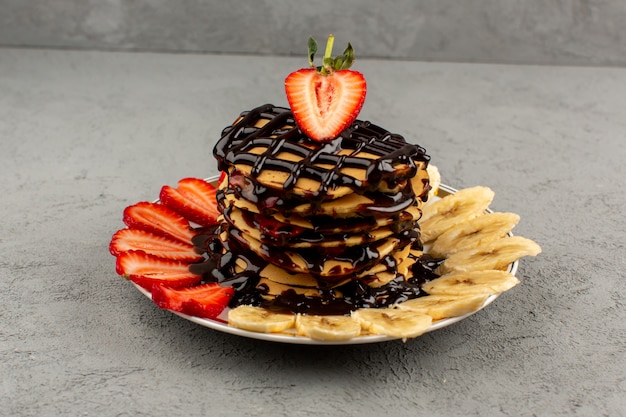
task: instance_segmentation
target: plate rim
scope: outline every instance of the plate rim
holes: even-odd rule
[[[370,335],[358,336],[347,340],[329,341],[312,339],[308,337],[295,334],[277,333],[267,333],[255,332],[237,328],[227,324],[224,319],[216,320],[187,315],[176,311],[164,309],[182,318],[207,328],[229,334],[253,339],[290,344],[317,345],[348,345],[378,343],[387,341],[400,340],[401,338],[382,335]],[[486,307],[498,298],[499,294],[494,294],[489,296],[480,308],[474,311],[460,316],[439,320],[433,323],[424,333],[424,334],[444,328],[463,320],[477,313]],[[147,290],[134,283],[132,284],[147,298],[151,299],[151,293]],[[224,316],[228,311],[228,307],[220,316]]]
[[[289,344],[312,345],[352,345],[377,343],[396,340],[401,340],[401,338],[383,335],[370,335],[358,336],[347,340],[329,341],[312,339],[308,337],[295,334],[277,333],[265,333],[249,331],[231,326],[227,323],[227,313],[231,310],[227,307],[216,319],[210,319],[193,316],[171,310],[164,309],[182,318],[207,328],[229,334],[252,339]],[[434,322],[423,334],[429,333],[449,326],[461,321],[477,313],[485,308],[498,298],[500,294],[492,294],[485,301],[481,307],[473,311],[460,316],[442,319]],[[515,276],[519,266],[519,259],[509,264],[507,272]],[[134,287],[141,293],[152,301],[151,292],[131,281]],[[445,184],[440,184],[438,189],[444,191],[448,194],[455,194],[458,190]],[[219,179],[219,175],[214,175],[203,179],[209,182],[214,182]],[[507,236],[513,236],[510,231]],[[493,212],[490,208],[486,212]],[[153,202],[159,202],[158,198]]]

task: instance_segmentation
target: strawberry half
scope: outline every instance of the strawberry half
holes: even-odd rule
[[[143,230],[159,235],[169,236],[185,243],[190,243],[192,238],[197,234],[190,226],[189,222],[182,216],[161,204],[145,202],[140,202],[126,208],[123,213],[123,221],[129,228]]]
[[[217,283],[208,283],[187,288],[177,289],[169,288],[163,285],[155,285],[152,290],[152,299],[160,308],[167,309],[198,317],[213,319],[219,315],[228,304],[234,293],[233,287],[223,287]]]
[[[118,256],[122,253],[132,250],[140,250],[145,252],[163,258],[191,262],[196,262],[203,259],[202,255],[195,252],[193,244],[184,242],[162,235],[158,235],[144,230],[127,228],[117,231],[112,238],[109,247],[110,253],[114,256]]]
[[[322,67],[315,67],[313,62],[317,47],[315,40],[309,38],[309,58],[310,68],[301,69],[289,74],[285,80],[285,89],[288,101],[297,124],[301,131],[314,141],[325,142],[334,139],[345,129],[349,127],[357,117],[363,105],[366,94],[366,82],[364,77],[360,72],[349,70],[354,58],[354,52],[350,43],[341,57],[331,58],[334,37],[330,35],[328,41]]]
[[[193,274],[189,271],[189,265],[187,262],[161,258],[141,251],[132,250],[118,255],[116,261],[116,272],[120,275],[130,280],[144,288],[151,291],[155,284],[162,284],[174,288],[179,288],[192,286],[198,284],[201,280],[201,276]]]
[[[210,226],[216,224],[219,213],[217,206],[216,195],[216,188],[211,184],[199,178],[183,178],[178,183],[178,188],[174,188],[166,185],[162,187],[160,194],[161,203],[178,213],[190,221],[198,224],[202,226]]]

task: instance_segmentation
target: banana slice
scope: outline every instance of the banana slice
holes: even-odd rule
[[[422,216],[419,222],[421,229],[423,242],[429,242],[435,240],[439,235],[461,223],[483,214],[492,202],[495,194],[489,187],[477,186],[476,187],[466,188],[458,191],[454,194],[448,195],[441,199],[430,204],[425,205],[422,211]]]
[[[482,271],[458,272],[449,273],[422,285],[422,289],[429,294],[434,295],[461,296],[486,295],[497,294],[508,290],[518,284],[519,280],[513,275],[505,271],[495,270],[480,270]]]
[[[393,308],[373,309],[360,309],[352,312],[352,316],[360,323],[361,327],[373,334],[379,334],[404,339],[411,338],[419,336],[429,329],[432,323],[432,317],[424,314],[417,314],[413,312],[401,310]]]
[[[429,177],[429,183],[431,188],[429,192],[429,198],[431,198],[437,194],[441,183],[441,177],[439,169],[433,164],[428,164],[427,170]]]
[[[241,305],[229,311],[228,316],[228,324],[241,329],[255,332],[266,333],[280,333],[294,326],[295,320],[295,314],[274,313],[263,308],[247,305]]]
[[[336,341],[349,340],[360,335],[361,331],[361,327],[359,323],[350,316],[335,316],[331,315],[327,316],[307,315],[298,314],[294,323],[299,334],[315,340],[332,341]]]
[[[476,311],[483,306],[489,295],[456,296],[442,295],[429,295],[424,297],[408,300],[395,306],[401,310],[410,311],[414,313],[425,314],[432,317],[433,320],[437,320],[465,315],[465,314]]]
[[[429,254],[437,258],[445,258],[452,254],[465,249],[473,247],[477,247],[502,238],[514,228],[520,220],[520,216],[514,213],[503,213],[495,212],[476,217],[454,227],[441,234],[432,244],[429,250]]]
[[[540,246],[532,240],[519,236],[512,236],[493,241],[475,248],[466,249],[455,253],[449,256],[435,271],[437,274],[442,275],[454,271],[473,271],[499,269],[500,270],[504,269],[511,263],[525,256],[535,256],[541,252]]]

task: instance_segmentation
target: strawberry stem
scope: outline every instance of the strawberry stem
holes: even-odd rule
[[[334,37],[331,33],[328,38],[324,55],[322,65],[316,67],[314,63],[315,54],[317,53],[317,42],[311,37],[309,37],[308,44],[308,58],[310,67],[316,68],[319,73],[323,75],[327,75],[331,74],[335,71],[346,69],[349,69],[354,59],[354,50],[349,42],[342,55],[334,58],[332,56],[332,52],[334,44]]]
[[[334,43],[334,37],[331,33],[328,38],[320,72],[322,74],[326,75],[330,74],[334,71],[334,67],[335,61],[332,56],[332,51]]]
[[[331,33],[328,38],[325,51],[324,58],[331,58],[332,56],[332,51],[334,43],[334,37]]]

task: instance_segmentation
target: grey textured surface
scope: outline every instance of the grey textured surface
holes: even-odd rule
[[[302,59],[53,51],[0,49],[0,193],[3,203],[0,208],[0,415],[5,416],[232,416],[376,415],[482,416],[624,416],[626,408],[624,286],[625,255],[624,188],[626,149],[626,69],[418,63],[360,60],[357,67],[368,77],[369,93],[362,115],[425,146],[450,186],[488,185],[497,193],[493,208],[517,212],[523,218],[515,233],[534,239],[544,247],[541,256],[522,260],[518,276],[523,283],[471,318],[414,340],[348,347],[312,347],[275,344],[226,335],[191,323],[159,309],[114,272],[114,261],[107,248],[112,233],[120,227],[123,208],[138,201],[155,199],[162,184],[174,184],[180,177],[216,175],[211,149],[223,127],[232,122],[239,112],[267,102],[283,105],[282,81],[287,72],[302,65]]]
[[[306,53],[306,38],[311,34],[322,40],[330,33],[336,34],[342,45],[351,40],[360,56],[436,61],[584,65],[626,65],[626,3],[622,0],[476,0],[465,2],[454,0],[402,0],[387,2],[376,0],[245,0],[234,2],[214,0],[82,0],[37,1],[33,0],[0,0],[0,45],[67,48],[187,52],[294,54]]]

